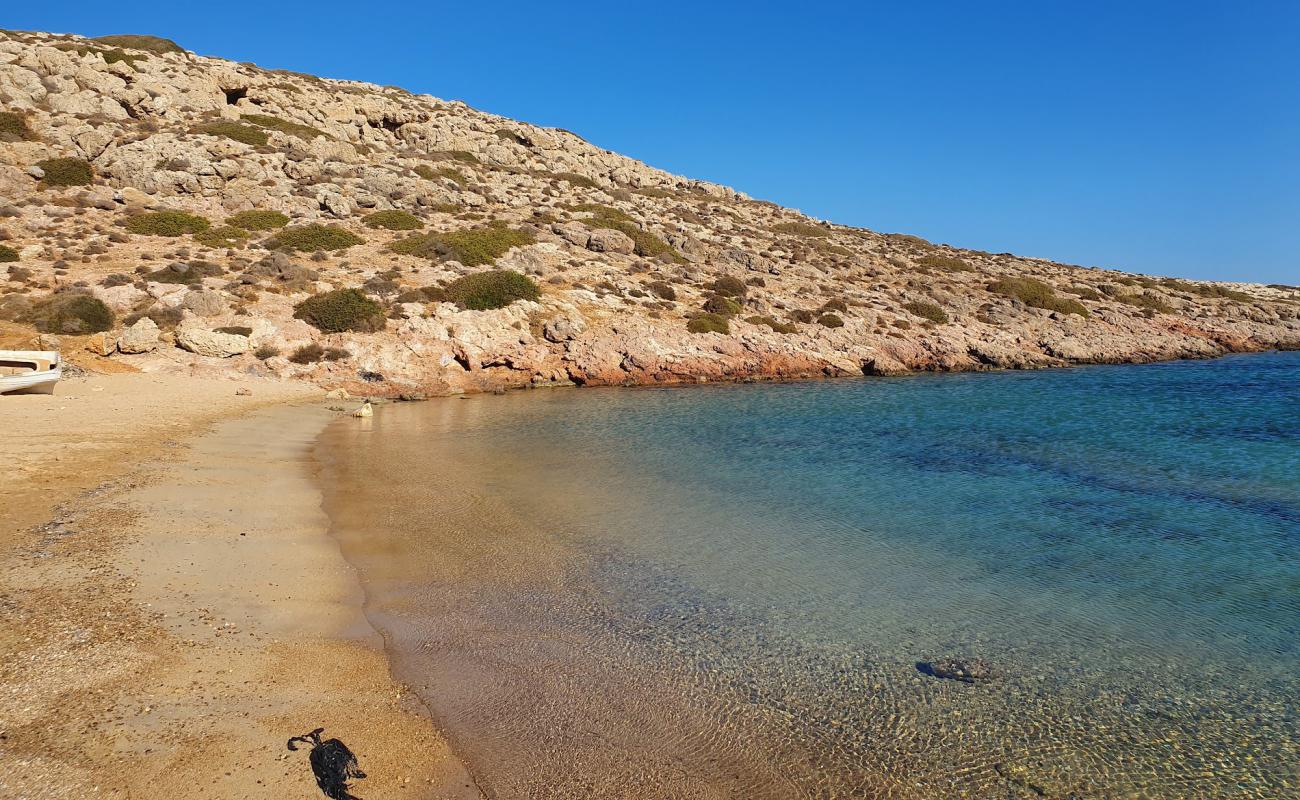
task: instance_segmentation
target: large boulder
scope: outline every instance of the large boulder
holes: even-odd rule
[[[227,308],[227,304],[219,292],[208,290],[188,291],[181,304],[184,308],[201,317],[210,317],[217,316],[225,312]]]
[[[632,254],[634,250],[635,244],[631,238],[620,231],[602,228],[592,231],[587,245],[588,249],[597,252]]]
[[[124,330],[117,346],[120,352],[126,354],[138,354],[150,352],[156,349],[159,343],[159,328],[149,317],[143,317],[135,323]]]
[[[201,356],[217,358],[227,358],[247,352],[251,346],[250,337],[237,334],[232,334],[209,330],[197,326],[187,325],[177,330],[176,338],[177,344],[183,349]]]

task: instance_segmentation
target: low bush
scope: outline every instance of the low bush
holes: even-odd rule
[[[142,318],[147,318],[154,322],[160,330],[171,330],[177,327],[183,319],[182,309],[165,306],[155,305],[144,311],[131,314],[123,320],[123,324],[129,328]]]
[[[1028,306],[1065,313],[1072,313],[1087,317],[1089,313],[1085,307],[1077,301],[1059,297],[1049,285],[1032,278],[1005,278],[988,284],[987,289],[993,293],[1015,298]]]
[[[752,316],[745,319],[746,322],[756,325],[765,325],[775,332],[785,334],[797,333],[798,327],[792,323],[782,323],[768,316]]]
[[[399,294],[395,299],[395,303],[419,303],[442,302],[447,299],[445,290],[437,286],[428,286],[409,289]]]
[[[439,178],[444,178],[452,181],[462,188],[467,182],[465,175],[459,171],[451,167],[440,167],[436,168],[425,164],[414,166],[412,169],[418,176],[427,180],[433,180]]]
[[[254,351],[254,356],[260,360],[264,361],[280,355],[281,351],[279,347],[271,344],[263,344]]]
[[[648,258],[663,257],[678,264],[686,262],[676,250],[653,234],[640,228],[626,213],[609,207],[586,204],[577,208],[595,212],[592,218],[583,220],[589,227],[612,229],[623,233],[633,240],[635,254]]]
[[[198,284],[205,278],[223,274],[224,270],[219,265],[204,261],[196,261],[191,263],[178,262],[149,273],[144,276],[147,281],[165,283],[188,285]]]
[[[464,276],[448,284],[445,290],[446,299],[466,309],[475,310],[484,310],[502,308],[518,300],[537,300],[540,296],[540,291],[536,283],[526,276],[510,270],[493,270]]]
[[[90,185],[94,180],[94,171],[90,164],[82,159],[70,157],[63,157],[40,161],[36,164],[44,173],[42,180],[43,185],[57,187]]]
[[[676,300],[677,296],[675,289],[670,285],[663,281],[654,281],[645,286],[650,292],[661,299],[671,301]]]
[[[714,293],[728,297],[733,297],[740,298],[745,296],[748,288],[745,283],[737,278],[730,276],[722,276],[715,280],[707,287]]]
[[[709,313],[727,316],[732,316],[738,314],[742,309],[741,304],[732,298],[717,294],[712,294],[707,297],[703,305],[703,309]]]
[[[903,308],[909,312],[917,316],[931,321],[937,324],[945,324],[949,322],[949,317],[940,306],[933,303],[921,301],[915,301],[904,304]]]
[[[17,262],[19,259],[18,251],[13,248],[6,245],[0,245],[0,263],[4,263]]]
[[[433,259],[455,260],[467,266],[480,266],[490,264],[513,248],[534,243],[536,237],[530,232],[511,229],[499,224],[490,224],[483,227],[409,237],[394,243],[389,247],[393,252]]]
[[[215,248],[228,248],[240,246],[249,238],[249,231],[231,226],[222,226],[222,227],[196,233],[193,236],[195,242],[206,247]]]
[[[228,138],[232,140],[253,146],[266,146],[269,141],[269,136],[264,130],[248,125],[237,122],[223,120],[209,123],[202,125],[195,129],[197,133]]]
[[[403,231],[416,230],[422,228],[424,223],[417,217],[403,210],[388,210],[371,213],[363,218],[363,223],[369,227]]]
[[[124,226],[132,233],[143,235],[174,237],[186,234],[196,234],[209,230],[210,224],[208,220],[200,216],[181,211],[160,211],[142,213],[130,216],[125,221]]]
[[[842,313],[847,312],[848,308],[847,304],[842,299],[832,299],[827,301],[821,306],[820,311],[824,313],[833,312],[838,312]]]
[[[225,219],[227,225],[249,231],[267,231],[279,229],[285,227],[289,221],[289,216],[277,211],[253,209],[239,212]]]
[[[1158,295],[1145,292],[1122,294],[1114,296],[1116,300],[1128,305],[1161,313],[1173,313],[1175,309],[1170,306]]]
[[[347,331],[372,332],[383,330],[386,323],[383,307],[360,290],[348,288],[334,290],[314,295],[295,305],[294,317],[302,320],[322,331],[332,333]]]
[[[273,130],[305,140],[310,140],[317,137],[323,137],[328,138],[324,132],[311,126],[282,119],[274,116],[259,114],[243,114],[241,119],[264,129]]]
[[[690,319],[687,324],[687,330],[691,333],[711,333],[730,334],[729,318],[713,313],[704,313]]]
[[[88,294],[65,292],[56,294],[35,303],[30,312],[29,322],[39,330],[46,333],[79,335],[111,330],[115,316],[103,302]]]
[[[302,365],[316,363],[322,360],[326,351],[323,346],[317,343],[309,343],[298,348],[290,355],[288,356],[288,360],[293,363]]]
[[[925,255],[917,261],[918,266],[927,269],[932,269],[947,272],[956,272],[973,271],[972,267],[964,260],[956,257],[936,254]]]
[[[804,309],[796,309],[791,312],[791,319],[796,322],[805,324],[812,323],[816,318],[816,314],[810,310]]]
[[[247,337],[252,335],[252,328],[245,326],[226,326],[216,328],[215,331],[219,333],[235,335]]]
[[[558,173],[553,176],[556,179],[566,181],[573,186],[578,187],[595,189],[600,187],[596,181],[586,176],[575,173],[566,172],[562,173]]]
[[[172,40],[157,36],[133,34],[119,34],[96,37],[91,40],[112,47],[121,47],[149,52],[157,54],[174,53],[185,53],[184,49]]]
[[[1097,301],[1102,300],[1102,295],[1096,291],[1087,287],[1068,287],[1062,291],[1084,300]]]
[[[1218,298],[1229,299],[1240,302],[1253,302],[1255,298],[1244,292],[1212,284],[1195,284],[1175,279],[1165,279],[1161,285],[1173,290],[1182,291],[1202,297],[1209,298]]]
[[[17,112],[0,112],[0,142],[33,141],[37,138],[35,134],[29,127],[25,116]]]
[[[284,249],[304,252],[331,251],[344,249],[364,243],[364,239],[338,226],[326,226],[318,224],[311,224],[302,226],[284,229],[271,240],[270,244],[273,249]]]
[[[836,314],[824,314],[817,319],[817,323],[825,327],[832,328],[839,328],[844,326],[844,320]]]
[[[829,237],[831,232],[829,230],[816,225],[800,222],[790,221],[792,222],[784,222],[773,225],[770,230],[775,233],[798,236],[815,237]]]

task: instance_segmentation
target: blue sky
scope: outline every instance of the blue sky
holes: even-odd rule
[[[151,33],[167,36],[200,53],[311,73],[399,85],[534,123],[571,129],[597,144],[678,173],[714,180],[826,219],[965,246],[1173,276],[1300,282],[1300,2],[1011,2],[597,3],[284,2],[157,3],[44,1],[0,10],[0,27],[83,33]]]

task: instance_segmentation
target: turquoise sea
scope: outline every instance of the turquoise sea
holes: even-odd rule
[[[366,584],[370,619],[384,632],[399,677],[411,685],[492,797],[1287,798],[1300,790],[1300,352],[1138,366],[662,389],[552,390],[384,407],[366,424],[344,419],[327,431],[316,451],[337,535]],[[982,658],[994,676],[971,684],[928,675],[928,662]]]

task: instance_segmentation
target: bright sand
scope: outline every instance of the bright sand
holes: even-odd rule
[[[354,787],[365,798],[479,797],[479,792],[413,697],[391,678],[380,639],[361,614],[362,590],[331,538],[312,477],[308,447],[332,417],[313,388],[256,381],[237,382],[138,375],[96,376],[61,382],[55,396],[0,396],[0,457],[7,466],[0,534],[0,795],[7,798],[277,798],[318,796],[304,752],[287,752],[286,739],[321,726],[348,744],[369,776]]]

